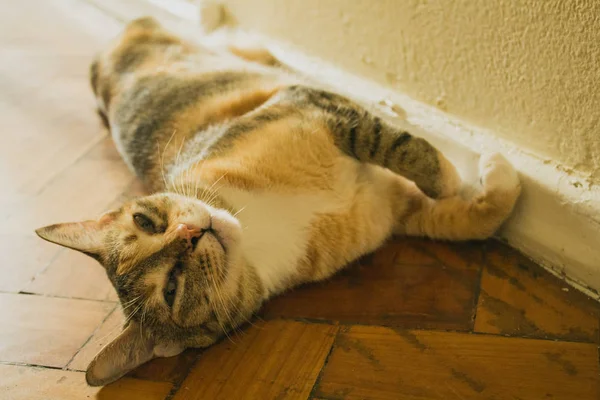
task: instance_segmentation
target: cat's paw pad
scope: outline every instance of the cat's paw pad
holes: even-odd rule
[[[500,153],[482,154],[479,163],[479,169],[481,178],[481,182],[484,190],[489,191],[493,190],[496,191],[509,192],[518,191],[520,187],[520,182],[517,172],[510,162]]]

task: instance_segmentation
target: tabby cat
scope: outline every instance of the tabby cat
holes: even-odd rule
[[[510,214],[521,191],[517,173],[505,158],[497,154],[480,158],[481,191],[468,201],[457,194],[462,183],[453,165],[427,141],[395,128],[347,98],[306,84],[300,78],[273,65],[264,53],[234,49],[220,52],[193,45],[164,30],[152,17],[133,20],[91,66],[91,84],[101,113],[125,162],[154,194],[133,200],[95,220],[47,226],[36,231],[43,239],[87,254],[102,264],[117,292],[128,321],[120,335],[100,351],[88,368],[86,376],[89,385],[105,385],[152,358],[174,356],[189,347],[207,347],[252,317],[264,301],[299,284],[327,279],[353,260],[380,247],[393,234],[452,240],[484,239],[492,235]]]

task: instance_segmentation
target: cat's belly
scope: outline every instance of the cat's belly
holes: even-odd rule
[[[265,287],[267,297],[286,289],[289,284],[290,278],[296,274],[300,259],[304,257],[309,239],[311,223],[320,213],[329,212],[347,207],[346,200],[343,196],[334,196],[329,193],[301,194],[257,193],[231,188],[224,188],[219,191],[221,195],[227,202],[240,211],[237,216],[243,228],[242,251],[247,261],[255,268]]]

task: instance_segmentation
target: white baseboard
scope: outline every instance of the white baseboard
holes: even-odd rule
[[[189,15],[189,3],[181,0],[139,0],[123,2],[116,0],[87,0],[124,21],[143,15],[155,15],[171,29],[199,41],[213,44],[231,36],[261,43],[286,65],[304,75],[337,91],[355,99],[377,111],[391,123],[405,127],[415,135],[424,137],[444,152],[457,166],[466,182],[477,182],[477,163],[480,153],[502,152],[520,172],[523,188],[522,196],[513,215],[498,233],[501,238],[568,283],[596,299],[600,299],[600,189],[590,184],[586,177],[550,160],[541,159],[501,139],[493,133],[467,124],[436,109],[367,80],[347,73],[321,60],[310,57],[296,50],[288,44],[254,34],[237,30],[221,31],[209,36],[201,36],[197,15]]]

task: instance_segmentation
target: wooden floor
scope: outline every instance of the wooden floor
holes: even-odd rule
[[[251,325],[204,352],[190,350],[177,357],[152,361],[118,382],[102,389],[86,387],[83,372],[93,355],[119,331],[122,313],[102,268],[85,256],[45,243],[33,235],[34,228],[50,223],[92,217],[142,191],[119,157],[96,116],[87,76],[90,58],[122,25],[97,9],[76,0],[1,0],[0,27],[0,207],[0,399],[9,399],[166,399],[524,399],[599,400],[600,396],[598,344],[599,306],[500,243],[443,244],[425,241],[397,239],[327,283],[299,289],[269,303]]]

